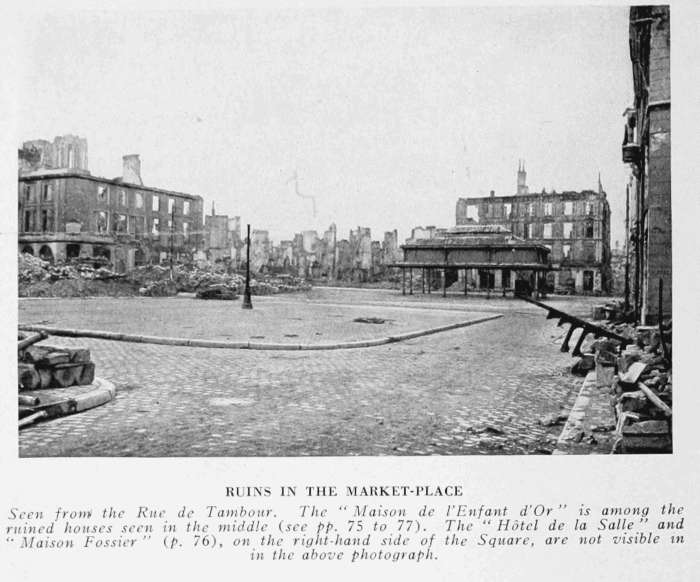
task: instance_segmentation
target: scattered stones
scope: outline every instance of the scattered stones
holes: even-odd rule
[[[648,404],[648,400],[642,391],[639,390],[631,392],[626,392],[620,395],[618,401],[621,412],[639,412],[644,410]]]
[[[587,373],[595,368],[595,363],[594,354],[584,354],[572,367],[571,372],[575,375],[581,376],[585,376]]]
[[[592,433],[595,433],[610,432],[615,430],[615,425],[593,425],[590,429]]]
[[[626,372],[620,373],[618,375],[619,379],[623,384],[627,384],[636,385],[637,382],[642,374],[645,370],[647,366],[644,362],[637,361],[631,364]]]
[[[557,414],[553,413],[549,413],[545,415],[538,420],[538,424],[542,426],[547,427],[554,426],[560,424],[568,419],[568,413],[564,412],[561,412]]]
[[[353,322],[359,323],[374,324],[384,324],[387,320],[382,318],[376,317],[358,317],[354,319],[353,318]]]

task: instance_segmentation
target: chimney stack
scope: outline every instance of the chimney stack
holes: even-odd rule
[[[140,159],[138,154],[123,155],[123,171],[122,180],[125,182],[139,185],[143,185],[140,172]]]

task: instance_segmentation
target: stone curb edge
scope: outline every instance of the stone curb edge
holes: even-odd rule
[[[591,401],[592,389],[596,387],[597,381],[595,370],[590,370],[583,381],[578,395],[570,412],[566,423],[557,441],[556,447],[552,454],[559,455],[564,455],[571,454],[568,449],[568,444],[572,436],[582,425]]]
[[[36,420],[50,420],[55,418],[85,411],[102,405],[113,400],[116,394],[115,386],[110,382],[101,378],[95,378],[94,383],[94,388],[78,395],[55,401],[37,407],[37,412],[41,414]],[[40,390],[24,392],[40,396]]]
[[[53,336],[75,337],[101,339],[116,341],[190,347],[288,351],[293,350],[326,350],[374,347],[394,343],[477,324],[500,318],[503,314],[496,314],[448,325],[376,339],[326,344],[294,344],[272,343],[238,342],[221,342],[217,341],[140,335],[101,331],[64,328],[56,328],[32,325],[19,325],[19,330],[36,332],[43,331]]]

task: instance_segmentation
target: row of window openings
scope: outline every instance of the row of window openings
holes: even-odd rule
[[[34,211],[25,211],[23,232],[53,232],[54,228],[54,213],[49,210],[42,210],[39,216],[39,225],[36,221],[37,213]],[[144,234],[144,218],[129,216],[121,214],[115,214],[112,223],[112,231],[117,233],[138,234]],[[96,215],[96,232],[101,233],[105,233],[109,232],[109,220],[107,212],[98,212]],[[161,234],[160,229],[160,219],[154,218],[151,225],[151,234]],[[190,228],[189,222],[182,222],[182,233],[188,236]],[[172,231],[172,221],[168,220],[168,232]]]
[[[525,215],[534,216],[536,215],[537,204],[532,203],[520,205],[521,213]],[[478,207],[470,204],[467,208],[467,217],[477,219],[478,217]],[[543,203],[544,216],[553,216],[553,203]],[[571,215],[574,213],[573,208],[573,202],[564,202],[564,215]],[[592,215],[594,211],[594,204],[586,201],[584,209],[584,214]],[[490,203],[487,207],[487,216],[492,217],[496,215],[497,206]],[[512,203],[503,203],[504,216],[508,216],[511,214],[513,207]]]
[[[98,200],[104,202],[108,202],[109,198],[109,190],[104,186],[99,186],[97,194]],[[121,189],[118,192],[118,204],[123,207],[127,207],[127,192]],[[153,212],[160,212],[160,201],[161,197],[154,195],[152,197],[151,208]],[[135,191],[135,207],[141,209],[144,205],[144,199],[143,194]],[[172,214],[175,207],[175,198],[167,198],[167,210],[168,214]],[[191,210],[190,201],[186,200],[183,203],[183,215],[189,215]]]
[[[45,183],[40,185],[39,192],[40,190],[40,198],[42,202],[49,202],[53,200],[53,193],[52,184]],[[24,184],[24,198],[27,203],[36,203],[35,190],[31,188],[31,184]]]
[[[527,224],[523,233],[526,238],[537,238],[535,231],[535,224]],[[553,238],[553,228],[552,223],[545,223],[543,226],[543,231],[542,238]],[[563,223],[563,238],[571,238],[573,234],[573,223]],[[594,226],[591,222],[585,225],[584,238],[594,238]]]
[[[25,211],[24,216],[24,232],[52,232],[54,223],[54,215],[53,211],[47,210],[42,210],[39,215],[39,224],[36,223],[37,212],[33,211]]]
[[[53,200],[53,191],[51,183],[40,184],[41,202],[48,202]],[[24,195],[26,203],[36,203],[35,191],[30,184],[24,184]],[[104,186],[98,186],[97,195],[98,200],[104,202],[108,202],[109,198],[109,189]],[[127,207],[128,203],[127,192],[121,188],[118,192],[118,202],[120,206]],[[144,198],[143,194],[139,192],[134,192],[134,200],[136,208],[143,208],[144,204]],[[157,212],[160,210],[160,197],[156,195],[152,195],[152,211]],[[183,203],[183,214],[189,216],[191,209],[190,201],[185,200]],[[175,204],[175,198],[168,198],[167,205],[168,213],[172,214]]]
[[[571,245],[562,245],[562,253],[561,258],[562,260],[571,259]],[[602,249],[596,247],[595,257],[596,261],[602,261]],[[553,249],[552,245],[543,245],[550,250],[550,260],[554,258],[553,255]]]
[[[114,214],[112,219],[111,232],[131,234],[144,234],[144,230],[145,221],[144,217],[137,217],[120,214]],[[96,233],[105,233],[110,232],[109,215],[105,212],[100,211],[96,213]],[[167,220],[167,231],[160,232],[160,218],[152,218],[150,233],[154,235],[167,234],[173,230],[173,224],[172,220]],[[189,235],[190,229],[190,222],[182,222],[182,232],[185,236]]]

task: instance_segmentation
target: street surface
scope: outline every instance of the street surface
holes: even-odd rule
[[[558,350],[564,330],[545,318],[545,311],[513,298],[405,296],[392,290],[316,289],[306,294],[253,298],[258,313],[253,335],[278,341],[280,322],[259,314],[289,314],[283,330],[310,328],[338,339],[340,333],[356,326],[365,337],[382,337],[397,320],[406,329],[423,329],[490,313],[503,313],[500,319],[378,347],[323,351],[262,351],[180,347],[52,337],[47,344],[89,346],[100,376],[113,382],[118,390],[116,398],[104,406],[23,429],[19,435],[19,456],[220,456],[549,454],[563,426],[543,427],[537,421],[546,414],[570,410],[583,380],[567,371],[576,360]],[[20,300],[20,323],[46,322],[47,326],[104,329],[118,325],[149,335],[240,339],[254,328],[244,325],[237,331],[229,319],[244,321],[240,303],[153,298],[116,300],[104,299]],[[598,298],[556,298],[546,300],[560,309],[587,317]],[[349,324],[348,320],[367,315],[395,320],[384,324]],[[180,326],[184,315],[188,328]],[[320,344],[329,337],[317,336]]]

